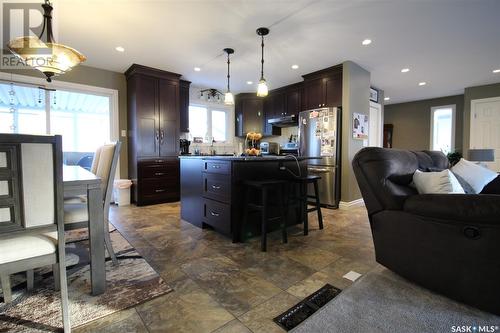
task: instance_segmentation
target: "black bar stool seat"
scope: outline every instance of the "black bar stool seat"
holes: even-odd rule
[[[304,235],[308,235],[308,213],[316,211],[317,213],[319,225],[319,229],[323,229],[323,222],[322,215],[319,198],[318,180],[322,178],[319,176],[310,175],[303,177],[295,178],[291,181],[299,185],[299,196],[292,199],[299,200],[300,206],[300,215],[304,224]],[[314,195],[308,195],[307,192],[309,184],[313,184],[314,188]],[[315,203],[313,208],[308,208],[308,199],[314,199]]]
[[[243,221],[242,226],[246,225],[249,211],[259,211],[261,214],[261,251],[265,252],[267,249],[267,238],[268,222],[277,220],[281,220],[282,237],[283,243],[287,243],[286,222],[287,218],[288,194],[287,195],[288,182],[283,180],[251,180],[242,182],[246,188],[244,204]],[[268,199],[270,192],[273,192],[280,197],[279,208],[280,213],[278,216],[270,217],[268,216],[272,201]],[[258,192],[260,199],[258,202],[251,202],[251,197],[252,191]]]

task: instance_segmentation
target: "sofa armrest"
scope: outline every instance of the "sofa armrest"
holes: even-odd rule
[[[458,223],[463,222],[483,224],[493,224],[500,225],[500,195],[462,194],[425,194],[410,196],[405,202],[403,211],[413,214],[426,217],[456,221]]]

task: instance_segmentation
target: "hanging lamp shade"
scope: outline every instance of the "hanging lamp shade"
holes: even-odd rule
[[[224,96],[224,104],[227,105],[234,105],[234,97],[230,90],[230,55],[234,53],[234,49],[230,48],[226,48],[223,50],[227,55],[227,91]]]
[[[53,8],[48,0],[42,5],[44,12],[44,23],[42,31],[39,37],[31,36],[26,36],[13,39],[7,45],[9,50],[25,64],[45,74],[48,82],[51,82],[51,78],[65,73],[86,60],[85,56],[76,50],[68,46],[54,42],[52,27],[52,12]],[[42,39],[45,29],[47,37],[45,43]]]
[[[256,30],[257,34],[262,37],[261,38],[261,76],[258,84],[257,91],[257,96],[260,97],[266,97],[268,94],[269,89],[266,81],[264,77],[264,36],[268,35],[269,33],[269,29],[264,27],[261,27]]]

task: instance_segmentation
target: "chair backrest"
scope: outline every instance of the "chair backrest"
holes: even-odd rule
[[[101,146],[99,147],[98,147],[94,155],[92,162],[90,171],[95,174],[97,174],[97,169],[99,161],[102,148],[102,146]]]
[[[120,141],[115,143],[107,144],[99,148],[98,151],[99,153],[98,162],[95,174],[101,178],[101,185],[105,210],[105,215],[107,212],[107,207],[108,209],[111,196],[116,171],[121,145]]]
[[[356,155],[352,162],[353,169],[366,206],[369,214],[370,215],[382,210],[400,210],[407,196],[417,194],[416,189],[410,185],[413,179],[413,175],[417,169],[425,171],[432,171],[432,169],[445,169],[449,167],[449,162],[445,155],[441,152],[429,151],[412,151],[371,147],[361,149]]]
[[[61,136],[42,136],[11,134],[0,134],[0,234],[15,233],[27,233],[51,231],[58,229],[63,230],[63,209],[62,140]]]

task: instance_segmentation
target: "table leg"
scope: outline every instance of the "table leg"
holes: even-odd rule
[[[105,256],[104,236],[103,219],[103,211],[102,196],[100,187],[89,188],[88,191],[89,234],[90,250],[90,258],[91,262],[90,266],[92,290],[92,295],[98,295],[103,293],[106,287]]]

